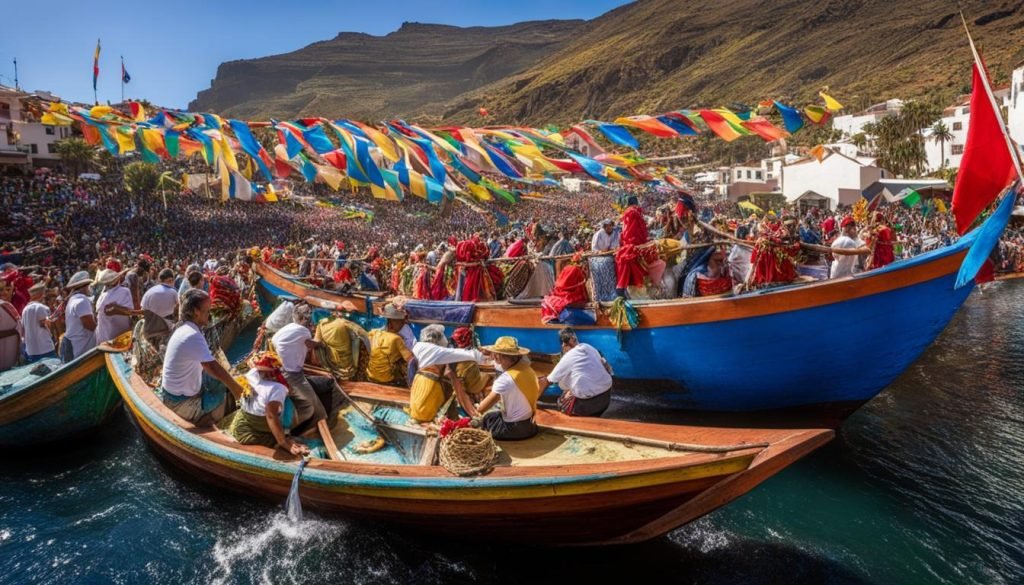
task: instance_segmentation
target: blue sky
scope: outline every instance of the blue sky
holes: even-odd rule
[[[199,90],[207,88],[220,62],[290,52],[317,41],[329,39],[346,30],[382,35],[397,29],[403,21],[439,23],[463,26],[508,24],[526,20],[581,18],[590,19],[627,2],[623,0],[541,0],[493,1],[387,0],[375,2],[344,0],[252,0],[247,2],[211,0],[181,0],[164,4],[122,0],[90,3],[68,0],[51,0],[44,2],[5,2],[2,11],[4,24],[0,39],[0,84],[13,85],[14,69],[12,59],[17,57],[20,87],[27,90],[49,90],[67,99],[92,102],[92,58],[98,36],[102,45],[98,91],[100,102],[120,100],[120,58],[123,54],[132,81],[125,89],[126,98],[144,98],[166,107],[184,108]]]

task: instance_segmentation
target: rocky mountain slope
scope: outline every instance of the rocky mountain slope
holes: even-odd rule
[[[852,111],[890,97],[927,97],[943,103],[969,88],[971,57],[954,0],[935,0],[637,0],[590,21],[543,21],[496,28],[409,24],[383,38],[350,32],[290,54],[222,64],[211,88],[200,93],[190,108],[243,116],[340,115],[361,118],[428,115],[434,119],[481,123],[477,108],[487,107],[493,123],[563,123],[591,117],[604,118],[688,107],[752,103],[767,97],[788,99],[802,105],[825,86]],[[965,0],[963,6],[997,84],[1008,81],[1010,68],[1024,58],[1024,0]]]

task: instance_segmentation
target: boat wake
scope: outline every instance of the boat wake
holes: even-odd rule
[[[317,555],[337,540],[347,529],[346,525],[335,521],[329,522],[308,518],[301,522],[292,521],[286,512],[277,512],[253,526],[242,526],[232,535],[218,537],[213,548],[213,556],[216,566],[211,582],[216,585],[241,582],[262,583],[296,583],[307,582],[311,576],[298,569],[304,567],[308,569],[317,564],[304,562],[309,555]]]

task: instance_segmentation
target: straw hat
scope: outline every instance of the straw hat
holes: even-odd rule
[[[251,357],[248,361],[248,364],[251,369],[267,372],[274,372],[280,369],[282,366],[279,358],[270,352],[264,351]]]
[[[93,284],[95,285],[108,286],[112,285],[121,277],[122,273],[111,269],[104,269],[98,273]]]
[[[382,317],[389,320],[403,320],[407,319],[407,315],[405,311],[399,309],[392,303],[388,303],[384,308],[381,314]]]
[[[482,347],[488,352],[506,355],[527,355],[530,351],[528,348],[520,347],[516,338],[509,336],[502,336],[497,339],[495,344]]]
[[[45,282],[40,281],[31,286],[28,290],[29,294],[33,294],[40,293],[44,292],[46,288]]]
[[[74,274],[65,286],[65,290],[71,290],[92,284],[92,280],[87,271],[79,271]]]

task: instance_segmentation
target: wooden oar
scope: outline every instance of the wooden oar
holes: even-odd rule
[[[322,347],[317,349],[317,356],[323,368],[328,372],[334,380],[336,387],[357,412],[369,421],[382,438],[391,443],[404,459],[406,454],[400,443],[388,434],[385,426],[374,416],[365,411],[347,394],[341,384],[340,376],[331,366],[327,355],[325,349]]]

